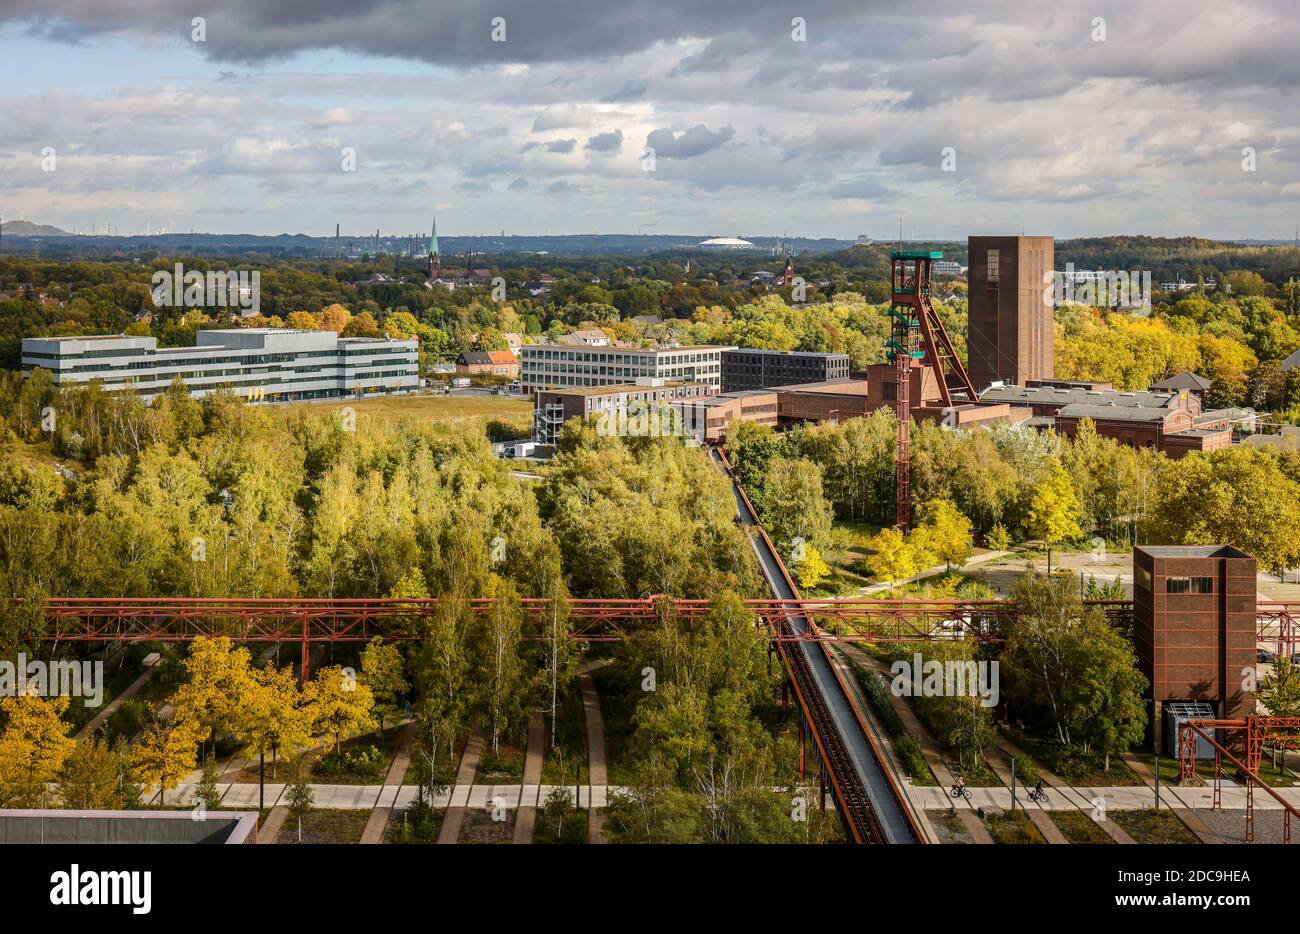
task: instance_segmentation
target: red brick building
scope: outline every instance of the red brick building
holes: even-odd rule
[[[1213,704],[1219,717],[1237,718],[1254,712],[1255,697],[1242,689],[1244,673],[1256,665],[1256,560],[1232,546],[1139,546],[1134,549],[1134,643],[1140,670],[1150,680],[1155,748],[1160,748],[1162,704],[1171,701],[1199,701]]]

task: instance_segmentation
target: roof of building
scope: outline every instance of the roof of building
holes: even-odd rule
[[[729,348],[728,353],[740,353],[792,357],[825,358],[848,359],[848,354],[842,353],[765,349],[751,348]]]
[[[1137,545],[1133,550],[1156,557],[1167,558],[1184,558],[1188,557],[1211,558],[1248,558],[1248,555],[1232,546],[1226,545],[1193,545],[1189,546],[1169,545]]]
[[[1175,432],[1171,432],[1165,435],[1166,438],[1198,438],[1215,437],[1223,435],[1229,435],[1231,430],[1222,428],[1217,429],[1193,428]]]
[[[1300,366],[1300,349],[1297,350],[1284,359],[1281,363],[1280,366],[1283,371],[1287,371],[1295,367]]]
[[[847,378],[837,378],[831,380],[782,386],[773,388],[782,393],[792,392],[797,393],[816,393],[842,395],[864,396],[868,395],[868,384],[866,380]]]
[[[616,348],[603,347],[593,348],[607,353],[612,349],[624,353],[672,353],[688,351],[718,351],[736,349],[731,345],[678,345],[676,346],[644,347],[621,346]],[[576,344],[542,344],[524,345],[524,350],[542,350],[546,349],[568,351],[572,352],[578,349],[589,349]]]
[[[538,394],[584,396],[584,397],[622,394],[634,392],[651,392],[664,389],[677,388],[696,385],[705,385],[698,383],[689,383],[682,381],[664,381],[654,385],[622,384],[599,386],[541,389]]]
[[[1211,380],[1189,371],[1185,371],[1151,385],[1150,389],[1158,391],[1178,391],[1182,390],[1205,391],[1211,387]]]
[[[1194,424],[1199,425],[1206,424],[1210,422],[1225,420],[1234,421],[1248,421],[1257,417],[1255,410],[1251,408],[1228,407],[1203,411],[1194,418]]]
[[[1105,406],[1113,402],[1116,407],[1177,408],[1178,393],[1166,392],[1121,392],[1114,390],[1094,390],[1039,387],[1022,387],[1009,384],[999,385],[995,384],[980,392],[979,396],[982,401],[1003,402],[1028,405],[1038,404],[1059,405],[1081,404]]]
[[[459,356],[459,361],[464,365],[488,365],[492,363],[491,357],[488,352],[480,351],[464,351]]]
[[[1074,403],[1063,407],[1057,414],[1058,418],[1090,418],[1096,420],[1149,422],[1162,421],[1175,411],[1167,408],[1153,407]]]

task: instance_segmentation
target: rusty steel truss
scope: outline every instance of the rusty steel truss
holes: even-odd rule
[[[1283,844],[1291,843],[1291,817],[1300,818],[1300,811],[1257,776],[1264,747],[1268,742],[1292,749],[1300,742],[1300,717],[1250,716],[1242,719],[1189,719],[1179,725],[1179,750],[1180,780],[1187,783],[1195,778],[1195,749],[1197,736],[1209,743],[1215,751],[1212,809],[1220,809],[1223,762],[1225,758],[1246,776],[1245,840],[1254,842],[1254,790],[1257,785],[1283,807]],[[1227,748],[1216,736],[1219,731],[1232,732],[1245,757],[1244,761]]]
[[[440,599],[391,599],[96,598],[58,597],[44,602],[48,639],[55,641],[188,641],[196,637],[228,636],[237,640],[259,642],[365,642],[378,635],[390,640],[418,639]],[[880,600],[849,598],[806,598],[797,600],[755,599],[744,603],[774,642],[859,642],[892,643],[968,638],[999,643],[1017,611],[1014,601]],[[666,609],[687,620],[700,619],[712,611],[711,601],[654,596],[642,599],[576,599],[565,602],[571,638],[589,642],[616,642],[658,620]],[[1277,644],[1280,654],[1292,652],[1297,642],[1300,603],[1260,602],[1258,640]],[[554,611],[548,598],[524,598],[521,602],[526,620],[536,627],[535,637],[543,638]],[[1085,601],[1085,605],[1102,607],[1116,622],[1131,619],[1132,605],[1127,601]],[[792,613],[808,616],[808,632],[793,631],[781,624]],[[494,603],[490,597],[466,601],[474,615],[483,615]]]

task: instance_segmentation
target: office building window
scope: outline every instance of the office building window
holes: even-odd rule
[[[999,250],[995,249],[990,249],[987,253],[987,280],[990,284],[999,282]]]

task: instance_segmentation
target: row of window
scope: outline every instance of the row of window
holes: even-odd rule
[[[1167,576],[1165,580],[1165,593],[1170,594],[1214,594],[1214,578],[1210,576]],[[1144,590],[1152,591],[1152,575],[1146,568],[1136,567],[1135,583]]]

